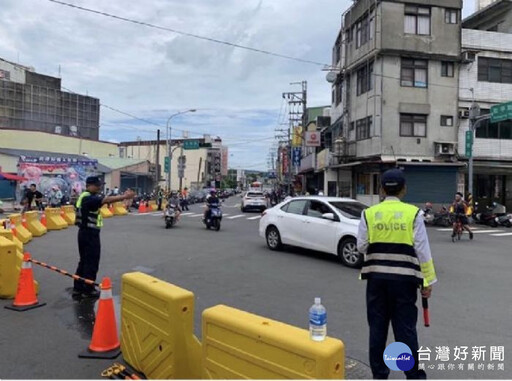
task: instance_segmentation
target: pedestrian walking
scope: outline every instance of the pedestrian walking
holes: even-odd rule
[[[405,372],[407,379],[426,379],[425,371],[418,369],[418,341],[416,328],[418,311],[416,305],[418,290],[421,286],[422,297],[429,298],[431,294],[432,284],[437,281],[426,230],[419,208],[401,201],[406,193],[405,178],[399,169],[385,171],[381,179],[382,190],[385,197],[384,201],[363,211],[358,231],[357,248],[365,257],[361,273],[361,278],[367,280],[366,298],[368,323],[370,332],[369,345],[370,366],[375,379],[387,379],[390,371],[384,360],[384,354],[390,322],[392,323],[395,341],[404,343],[409,347],[414,357],[414,367]]]
[[[51,189],[49,193],[49,203],[52,208],[56,208],[61,206],[63,195],[61,191],[57,185],[54,185]]]
[[[129,190],[122,195],[102,197],[100,192],[103,184],[98,177],[95,176],[86,178],[86,191],[80,195],[76,204],[76,220],[75,225],[79,226],[78,237],[79,261],[76,274],[83,278],[95,281],[99,267],[101,246],[100,241],[100,231],[103,225],[102,215],[98,212],[102,205],[134,198],[134,192]],[[99,297],[99,292],[91,285],[75,280],[73,292],[73,296],[90,297]]]

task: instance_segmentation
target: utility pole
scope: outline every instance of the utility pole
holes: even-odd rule
[[[160,174],[159,157],[160,153],[160,129],[158,129],[157,132],[157,136],[156,155],[156,161],[155,159],[156,164],[155,177],[156,177],[155,184],[157,186],[159,186]]]
[[[185,162],[183,154],[183,149],[184,151],[183,144],[184,144],[182,141],[180,149],[179,165],[180,167],[178,171],[179,177],[179,190],[181,193],[182,189],[183,181],[185,166]]]

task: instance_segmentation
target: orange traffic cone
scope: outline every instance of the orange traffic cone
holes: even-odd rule
[[[22,216],[22,226],[26,228],[27,230],[28,228],[28,226],[26,218],[24,214]]]
[[[18,236],[17,235],[17,233],[16,228],[14,224],[11,224],[11,231],[14,237]]]
[[[139,206],[138,212],[141,213],[145,213],[146,211],[146,207],[144,202],[142,201],[140,201]]]
[[[115,314],[114,304],[112,296],[112,287],[110,278],[106,277],[102,279],[101,288],[101,293],[94,325],[93,333],[91,343],[86,351],[77,356],[83,358],[114,359],[120,354],[120,345]]]
[[[17,311],[24,311],[44,306],[47,303],[39,303],[36,294],[34,284],[34,280],[32,268],[32,264],[30,261],[31,257],[29,253],[25,253],[24,256],[19,279],[18,284],[17,292],[12,306],[5,306],[5,308]]]
[[[45,213],[43,211],[43,215],[42,213],[40,221],[43,226],[47,227],[47,222]]]
[[[65,219],[65,211],[61,208],[60,212],[60,216],[64,219]]]
[[[113,204],[110,204],[109,207],[109,211],[113,214],[114,213],[114,209]]]

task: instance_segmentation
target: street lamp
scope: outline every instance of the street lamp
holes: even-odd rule
[[[196,112],[196,109],[191,109],[183,111],[174,114],[169,117],[167,121],[167,126],[166,130],[167,134],[167,155],[169,162],[169,170],[167,180],[167,187],[170,192],[171,190],[171,177],[172,171],[171,162],[172,158],[171,143],[172,128],[170,123],[172,118],[176,117],[176,116],[191,112]]]

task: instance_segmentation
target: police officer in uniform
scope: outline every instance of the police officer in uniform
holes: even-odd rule
[[[129,189],[124,195],[102,197],[101,192],[102,183],[98,177],[94,176],[86,178],[86,190],[79,197],[76,203],[76,220],[75,224],[79,227],[78,235],[79,261],[78,267],[76,271],[76,275],[95,282],[99,266],[101,245],[100,244],[100,230],[103,225],[102,217],[99,211],[102,205],[133,198],[135,193]],[[73,296],[90,297],[99,297],[99,292],[92,286],[76,280],[74,282]]]
[[[366,300],[367,306],[367,318],[370,330],[369,349],[370,363],[374,379],[387,379],[390,372],[383,359],[383,354],[386,347],[389,325],[390,321],[393,329],[395,341],[404,343],[411,349],[415,362],[414,368],[405,372],[407,379],[427,379],[424,370],[418,370],[418,341],[416,328],[418,311],[416,307],[418,288],[421,288],[422,297],[429,298],[432,290],[431,285],[437,281],[426,230],[420,210],[415,206],[401,202],[406,192],[405,178],[400,170],[392,169],[385,172],[381,178],[382,191],[385,197],[384,201],[363,211],[358,233],[357,245],[359,252],[366,254],[360,277],[367,280]]]

